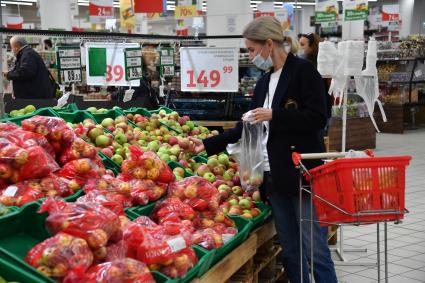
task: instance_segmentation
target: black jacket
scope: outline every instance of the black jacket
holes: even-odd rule
[[[327,119],[327,111],[325,87],[322,78],[311,63],[306,60],[298,58],[289,53],[282,71],[274,96],[272,104],[273,117],[270,123],[270,131],[267,146],[269,160],[274,189],[286,194],[298,193],[299,183],[299,175],[293,164],[291,157],[293,151],[304,153],[324,152],[323,132]],[[235,143],[240,139],[242,132],[242,124],[240,121],[236,127],[220,135],[203,140],[208,155],[223,151],[228,143]],[[267,92],[271,73],[267,73],[257,82],[252,100],[249,109],[263,107]],[[322,163],[318,161],[305,162],[308,168],[316,167]],[[292,103],[287,103],[296,101],[296,106]]]
[[[28,99],[45,99],[54,98],[54,89],[49,77],[49,73],[42,59],[38,53],[28,46],[27,46],[19,51],[14,68],[7,74],[7,79],[13,81],[14,96],[17,98]]]

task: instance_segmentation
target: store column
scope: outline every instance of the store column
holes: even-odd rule
[[[208,36],[219,35],[241,35],[245,27],[253,18],[253,12],[249,1],[243,0],[207,0],[206,30]],[[217,46],[243,46],[243,41],[239,39],[227,39],[225,40],[210,40],[207,44]]]
[[[41,20],[41,26],[43,30],[52,29],[62,29],[70,31],[72,27],[72,18],[70,0],[40,0],[39,4],[39,8]],[[58,11],[60,11],[60,16],[58,16]]]

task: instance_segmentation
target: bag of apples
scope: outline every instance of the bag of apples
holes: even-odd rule
[[[205,179],[197,176],[193,176],[174,183],[170,184],[169,191],[169,196],[173,197],[177,197],[185,203],[189,204],[194,210],[202,212],[207,210],[211,211],[216,212],[219,207],[220,199],[220,193],[217,188]]]
[[[52,277],[59,280],[66,276],[68,272],[75,268],[78,268],[84,271],[88,269],[92,265],[93,259],[93,255],[86,241],[83,239],[64,233],[58,233],[58,234],[38,244],[29,251],[25,259],[26,262],[48,277]]]
[[[149,179],[143,180],[136,179],[132,179],[128,181],[131,189],[131,196],[133,200],[133,205],[145,205],[150,202],[156,201],[166,194],[167,190],[167,184],[163,183],[155,182]],[[121,179],[121,176],[117,177]]]
[[[14,205],[19,207],[27,203],[32,202],[44,197],[66,197],[72,194],[73,192],[69,186],[68,182],[64,179],[60,178],[53,174],[52,174],[40,179],[32,179],[24,181],[8,186],[5,190],[1,192],[0,197],[0,203],[11,206]]]
[[[123,258],[95,265],[90,268],[85,272],[83,270],[79,270],[72,272],[65,278],[64,283],[156,283],[151,273],[146,264],[134,259],[128,258]]]
[[[241,153],[239,157],[240,161],[240,168],[241,184],[245,191],[250,192],[258,189],[263,182],[264,167],[263,163],[264,159],[263,152],[263,123],[252,124],[248,121],[243,121],[243,128],[241,140]]]
[[[0,179],[2,179],[9,183],[16,183],[20,181],[37,178],[42,178],[59,169],[59,166],[51,155],[50,155],[40,146],[36,145],[25,148],[19,146],[5,138],[0,138]]]
[[[98,155],[95,147],[87,143],[83,140],[77,137],[71,144],[62,151],[58,159],[60,164],[63,165],[71,161],[79,159],[86,158],[90,159],[96,163],[96,164],[101,165],[102,161]]]
[[[106,171],[102,164],[100,165],[92,160],[87,158],[82,158],[84,159],[79,159],[71,161],[66,164],[55,174],[66,179],[75,181],[80,187],[86,184],[88,180],[93,179],[97,179],[101,178],[101,176],[105,175]]]
[[[112,211],[96,203],[68,203],[60,200],[48,199],[40,206],[39,213],[48,212],[48,216],[46,219],[46,227],[49,232],[54,235],[60,232],[64,232],[74,236],[84,238],[94,253],[97,259],[106,258],[106,246],[108,242],[116,242],[122,239],[122,234],[120,218]]]
[[[156,182],[165,183],[170,183],[174,181],[175,177],[172,171],[165,162],[160,159],[154,152],[144,152],[137,146],[133,145],[129,147],[130,153],[130,157],[122,163],[121,169],[122,169],[123,178],[129,179],[134,178],[141,180],[145,179],[149,179]]]
[[[68,126],[66,122],[63,119],[55,117],[46,117],[37,115],[23,121],[22,122],[22,128],[25,130],[37,133],[45,136],[50,143],[53,147],[56,153],[62,152],[64,148],[68,147],[74,140],[76,136],[72,128]]]
[[[21,129],[21,128],[17,127],[12,130],[8,131],[0,131],[0,137],[8,140],[16,145],[25,149],[30,148],[37,145],[41,147],[50,155],[54,158],[56,157],[55,152],[53,148],[45,137],[39,134]]]
[[[152,219],[156,221],[161,224],[162,223],[168,221],[176,222],[180,222],[184,220],[192,220],[196,217],[196,213],[193,208],[189,205],[182,202],[179,198],[175,197],[171,197],[157,203],[154,208],[152,212]]]

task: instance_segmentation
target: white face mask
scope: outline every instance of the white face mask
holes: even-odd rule
[[[259,53],[253,58],[252,63],[258,68],[262,70],[267,70],[273,66],[273,62],[270,54],[268,55],[267,59],[264,59],[261,55],[262,52],[264,47],[263,47]]]
[[[305,52],[303,48],[299,48],[301,49],[298,51],[298,56],[301,58],[305,58]]]

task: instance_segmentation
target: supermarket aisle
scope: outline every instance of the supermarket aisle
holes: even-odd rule
[[[417,130],[415,131],[407,131],[404,135],[390,134],[378,134],[376,155],[410,155],[414,157],[407,171],[406,207],[410,212],[401,225],[388,224],[388,240],[389,282],[395,282],[412,283],[425,282],[425,158],[425,130]],[[358,227],[346,227],[344,231],[346,248],[368,248],[367,253],[351,253],[346,256],[353,261],[376,261],[377,248],[376,243],[376,225]],[[336,266],[339,282],[352,283],[362,283],[377,282],[377,269],[358,266],[353,267],[343,266]],[[382,267],[381,282],[383,282],[383,252],[381,262]],[[383,224],[381,224],[381,238],[383,240]],[[382,252],[384,246],[382,241]]]

